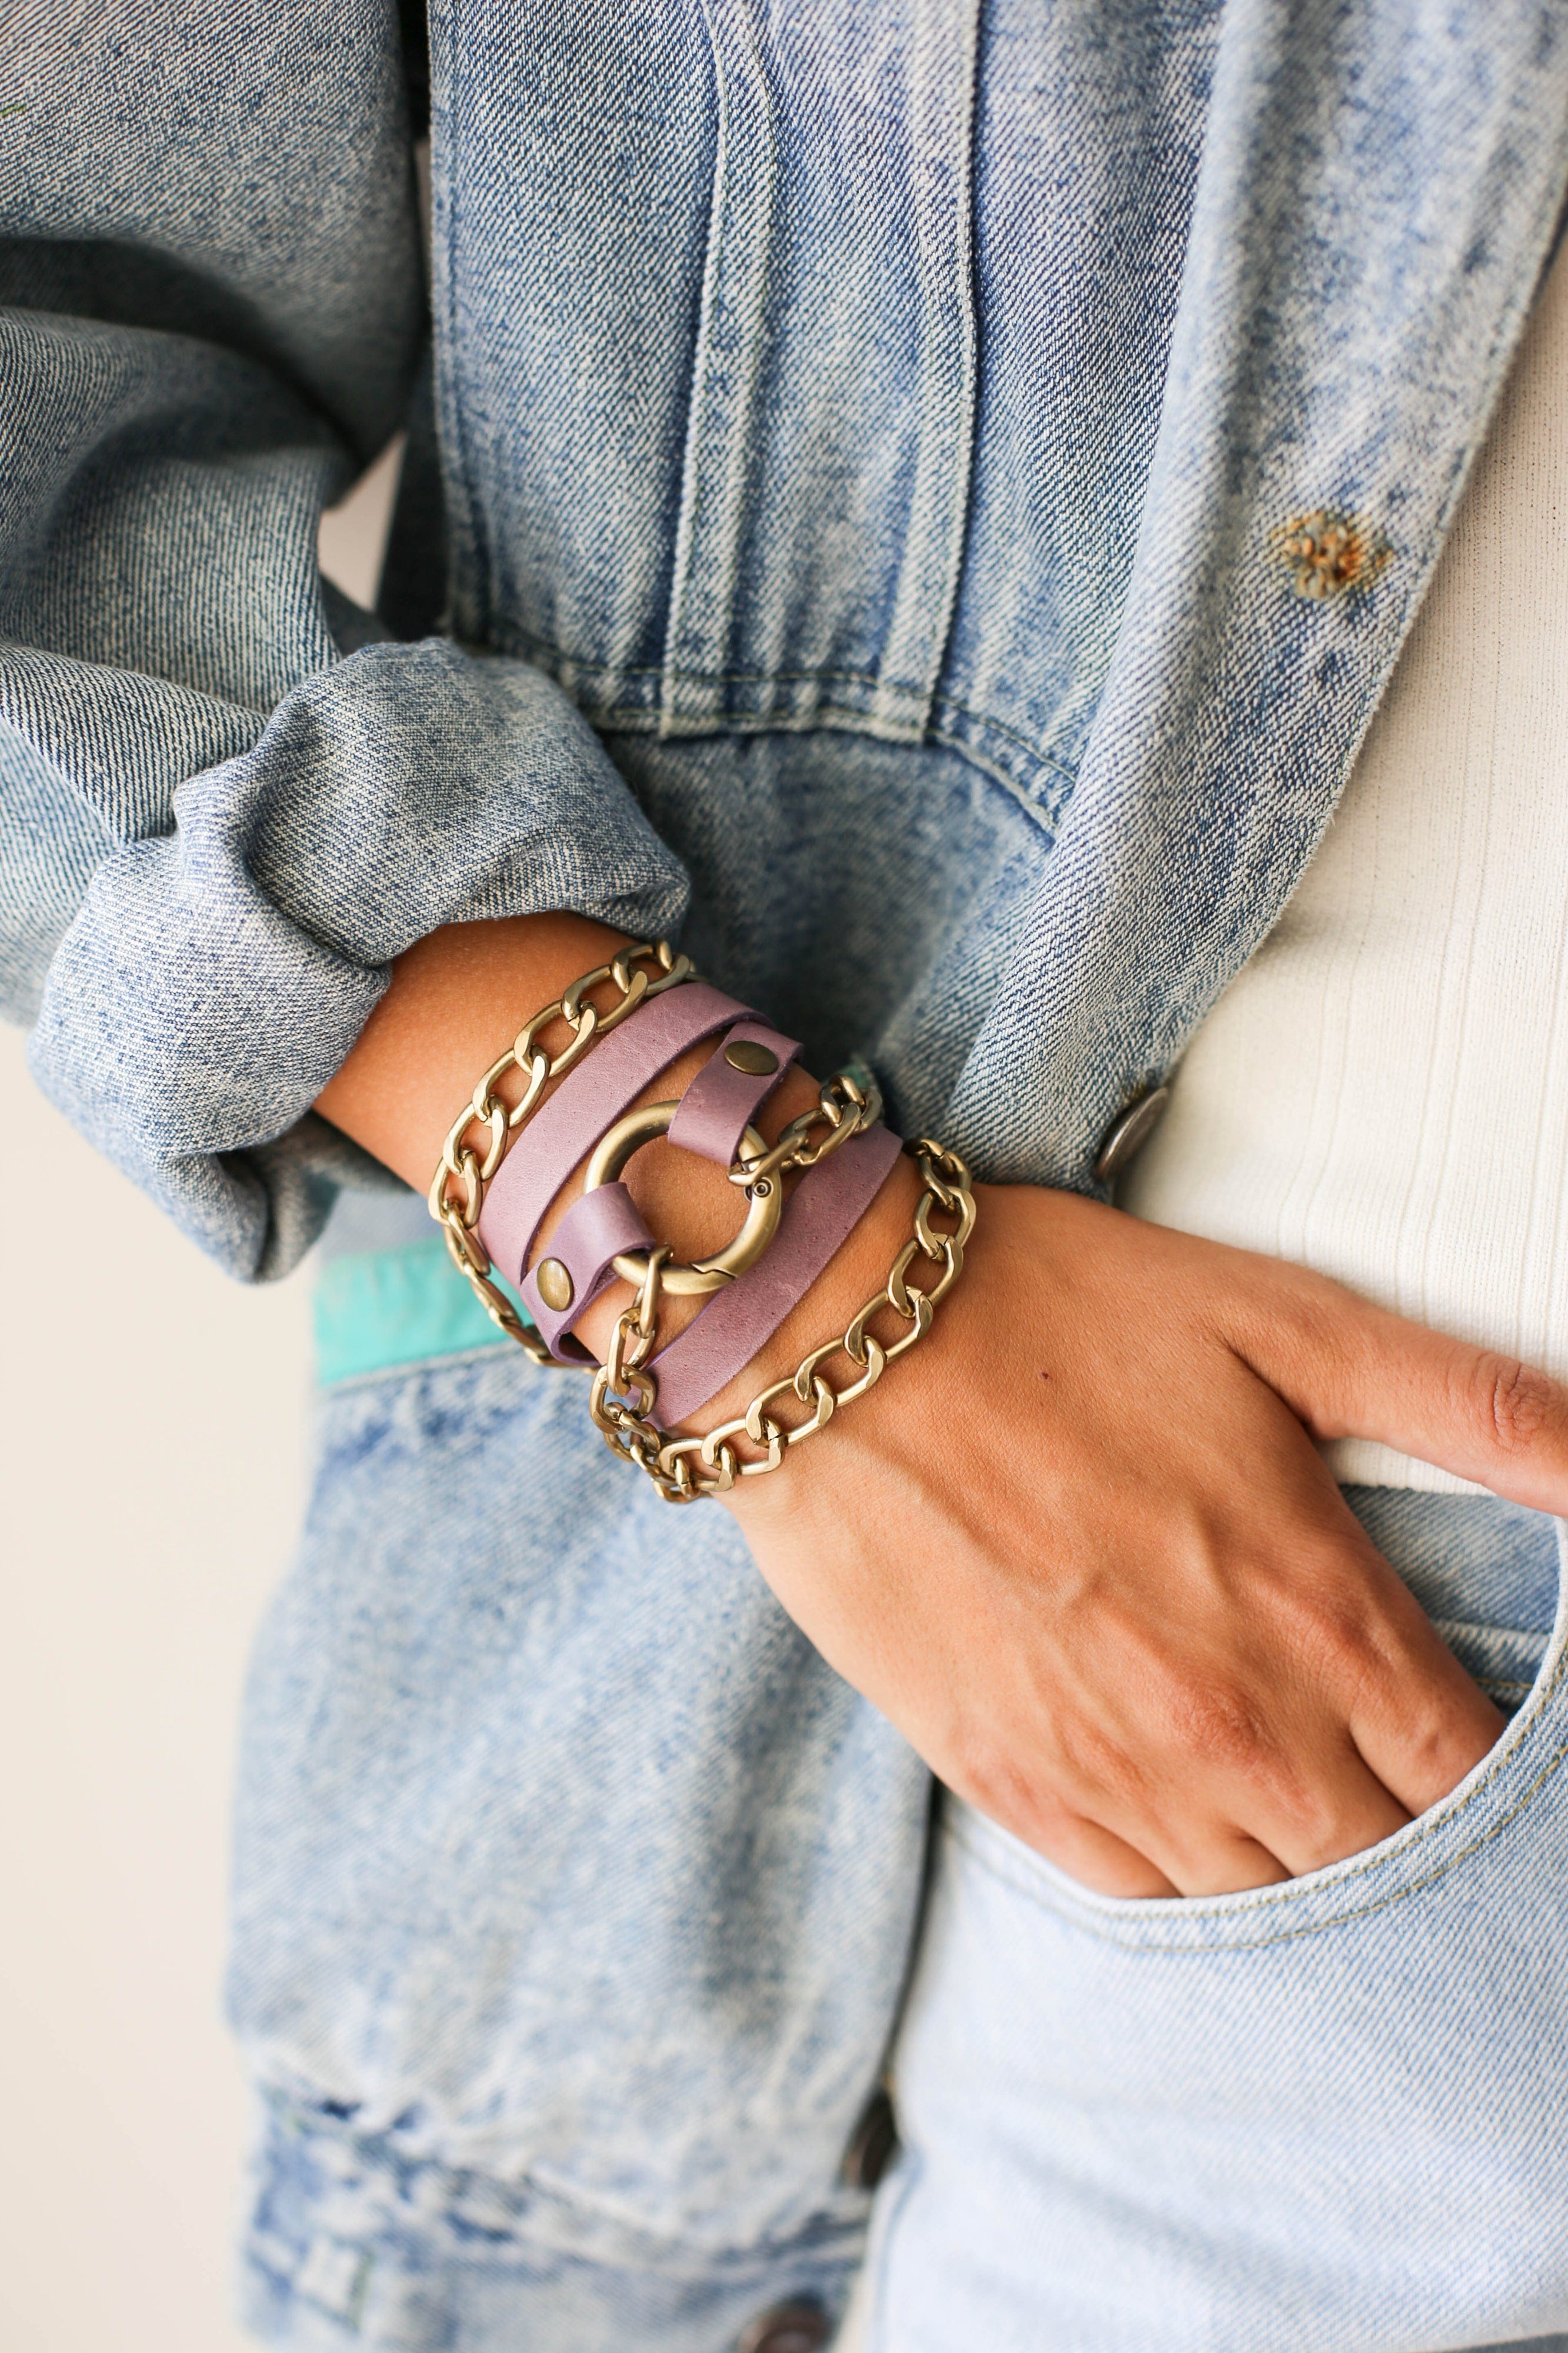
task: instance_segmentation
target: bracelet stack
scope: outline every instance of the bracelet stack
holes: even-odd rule
[[[930,1329],[936,1308],[960,1272],[975,1213],[969,1173],[960,1156],[925,1140],[905,1146],[882,1125],[880,1094],[868,1072],[844,1071],[822,1087],[817,1103],[767,1145],[752,1122],[795,1059],[799,1046],[700,976],[661,941],[635,944],[578,980],[532,1018],[479,1081],[447,1135],[428,1197],[455,1261],[496,1324],[541,1364],[595,1366],[589,1412],[612,1450],[644,1471],[668,1502],[689,1502],[778,1468],[788,1450],[824,1428],[837,1408],[862,1395]],[[874,1200],[902,1149],[916,1156],[926,1182],[913,1229],[880,1291],[789,1376],[759,1392],[742,1416],[699,1437],[670,1437],[744,1369],[804,1296]],[[636,1151],[659,1135],[726,1168],[742,1212],[734,1239],[710,1257],[684,1265],[649,1232],[621,1176]],[[573,1326],[616,1281],[637,1286],[601,1367],[573,1335]],[[715,1051],[679,1099],[638,1105],[638,1099],[678,1058],[711,1038]],[[676,1339],[659,1351],[659,1305],[665,1294],[708,1295],[708,1304]],[[552,1232],[548,1255],[530,1265],[550,1205],[586,1158],[586,1189]],[[910,1327],[885,1343],[868,1328],[884,1310]],[[496,1091],[514,1070],[525,1074],[521,1098],[509,1108]],[[552,1055],[539,1041],[556,1021],[571,1029],[570,1042]],[[918,1256],[941,1271],[926,1289],[907,1282]],[[842,1353],[855,1371],[836,1388],[825,1368]],[[520,1315],[496,1273],[520,1292],[531,1322]],[[805,1418],[780,1419],[786,1398],[807,1409]]]

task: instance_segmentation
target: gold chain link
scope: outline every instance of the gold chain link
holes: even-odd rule
[[[647,1473],[666,1501],[683,1504],[731,1491],[738,1479],[767,1474],[780,1467],[787,1451],[820,1431],[837,1409],[868,1393],[889,1365],[930,1332],[937,1308],[959,1275],[976,1217],[970,1170],[960,1155],[928,1139],[917,1139],[903,1147],[919,1161],[925,1187],[915,1214],[913,1237],[896,1257],[885,1286],[860,1308],[843,1334],[810,1352],[792,1374],[759,1391],[742,1414],[698,1438],[667,1440],[652,1419],[658,1383],[646,1368],[657,1343],[661,1254],[656,1254],[637,1301],[619,1318],[606,1362],[595,1375],[590,1403],[592,1418],[611,1448]],[[867,1327],[883,1310],[891,1310],[911,1327],[888,1344],[878,1340]],[[858,1377],[836,1390],[821,1368],[842,1351],[858,1369]],[[942,1269],[928,1290],[909,1284],[908,1275],[917,1255]],[[771,1409],[787,1396],[811,1409],[811,1418],[790,1426]],[[761,1459],[743,1459],[732,1442],[742,1438],[764,1451]],[[936,1211],[958,1220],[951,1232],[932,1226]]]
[[[811,1168],[856,1134],[874,1125],[882,1116],[882,1097],[875,1078],[868,1071],[863,1083],[852,1071],[844,1070],[822,1085],[817,1104],[788,1124],[770,1149],[750,1158],[739,1155],[729,1173],[731,1183],[744,1189],[784,1172]],[[826,1131],[817,1141],[816,1132],[819,1127]]]
[[[690,960],[662,941],[630,943],[611,960],[574,981],[559,998],[537,1013],[484,1074],[447,1134],[427,1197],[430,1214],[440,1224],[452,1259],[493,1322],[540,1366],[556,1366],[559,1361],[492,1278],[492,1264],[477,1232],[487,1187],[517,1131],[531,1118],[546,1087],[575,1066],[595,1041],[606,1036],[648,999],[697,976]],[[495,1090],[513,1069],[526,1072],[524,1092],[510,1110]],[[553,1055],[537,1041],[556,1020],[565,1020],[573,1033],[569,1043]],[[606,1010],[595,1006],[589,992],[612,981],[619,995]],[[468,1140],[475,1127],[486,1131],[482,1152]]]

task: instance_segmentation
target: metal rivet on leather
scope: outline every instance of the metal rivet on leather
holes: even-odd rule
[[[1128,1166],[1157,1126],[1170,1100],[1170,1085],[1160,1084],[1128,1106],[1115,1119],[1102,1139],[1094,1167],[1095,1176],[1107,1184]]]
[[[778,2306],[758,2316],[742,2335],[734,2353],[819,2353],[828,2343],[833,2330],[828,2316],[819,2304],[803,2300]]]
[[[537,1269],[535,1278],[539,1296],[549,1309],[556,1313],[563,1312],[571,1306],[574,1295],[574,1284],[568,1270],[561,1261],[547,1257]]]
[[[738,1071],[755,1076],[770,1075],[779,1068],[778,1058],[772,1050],[758,1041],[741,1039],[728,1044],[723,1050],[725,1061]]]
[[[847,2186],[867,2191],[875,2190],[898,2153],[900,2146],[893,2104],[886,2089],[879,2089],[868,2102],[856,2127],[843,2160],[842,2174]]]

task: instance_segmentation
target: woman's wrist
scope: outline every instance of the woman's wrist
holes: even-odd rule
[[[452,1113],[521,1027],[587,970],[606,963],[626,942],[606,927],[570,914],[449,926],[421,942],[395,965],[390,987],[342,1071],[320,1098],[317,1109],[409,1182],[423,1189],[448,1136]],[[676,1427],[679,1434],[694,1437],[740,1417],[759,1389],[793,1373],[802,1358],[839,1334],[883,1285],[910,1233],[921,1183],[911,1161],[900,1157],[826,1265],[742,1369]],[[637,1151],[622,1178],[651,1232],[686,1263],[712,1255],[732,1238],[744,1207],[726,1168],[660,1139]],[[768,1146],[820,1101],[816,1081],[792,1065],[752,1122]],[[575,1320],[574,1335],[601,1364],[608,1357],[617,1322],[635,1301],[632,1285],[617,1281]],[[715,1052],[710,1039],[688,1049],[648,1082],[627,1109],[679,1098]],[[535,1269],[550,1253],[551,1239],[585,1189],[586,1158],[566,1176],[539,1226],[529,1261]],[[703,1297],[665,1293],[658,1312],[659,1345],[669,1347],[703,1308]],[[521,1099],[527,1081],[515,1068],[495,1082],[494,1094],[512,1109]],[[526,1148],[526,1125],[514,1143]]]
[[[570,913],[446,925],[425,938],[393,963],[390,983],[342,1068],[316,1102],[317,1111],[421,1193],[426,1188],[456,1110],[505,1043],[539,1006],[550,1003],[582,972],[604,963],[626,944],[626,934]]]

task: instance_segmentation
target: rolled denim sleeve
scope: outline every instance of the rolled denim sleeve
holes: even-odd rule
[[[685,906],[684,871],[646,821],[593,733],[557,689],[526,664],[431,638],[339,651],[315,559],[319,515],[395,423],[418,357],[423,301],[395,16],[382,0],[289,1],[217,16],[195,0],[110,1],[73,49],[51,29],[19,60],[23,128],[0,170],[0,1003],[31,1029],[30,1066],[46,1094],[230,1271],[246,1278],[283,1273],[314,1238],[339,1183],[375,1181],[375,1167],[310,1110],[385,987],[392,958],[444,923],[570,908],[637,932],[672,927]]]

